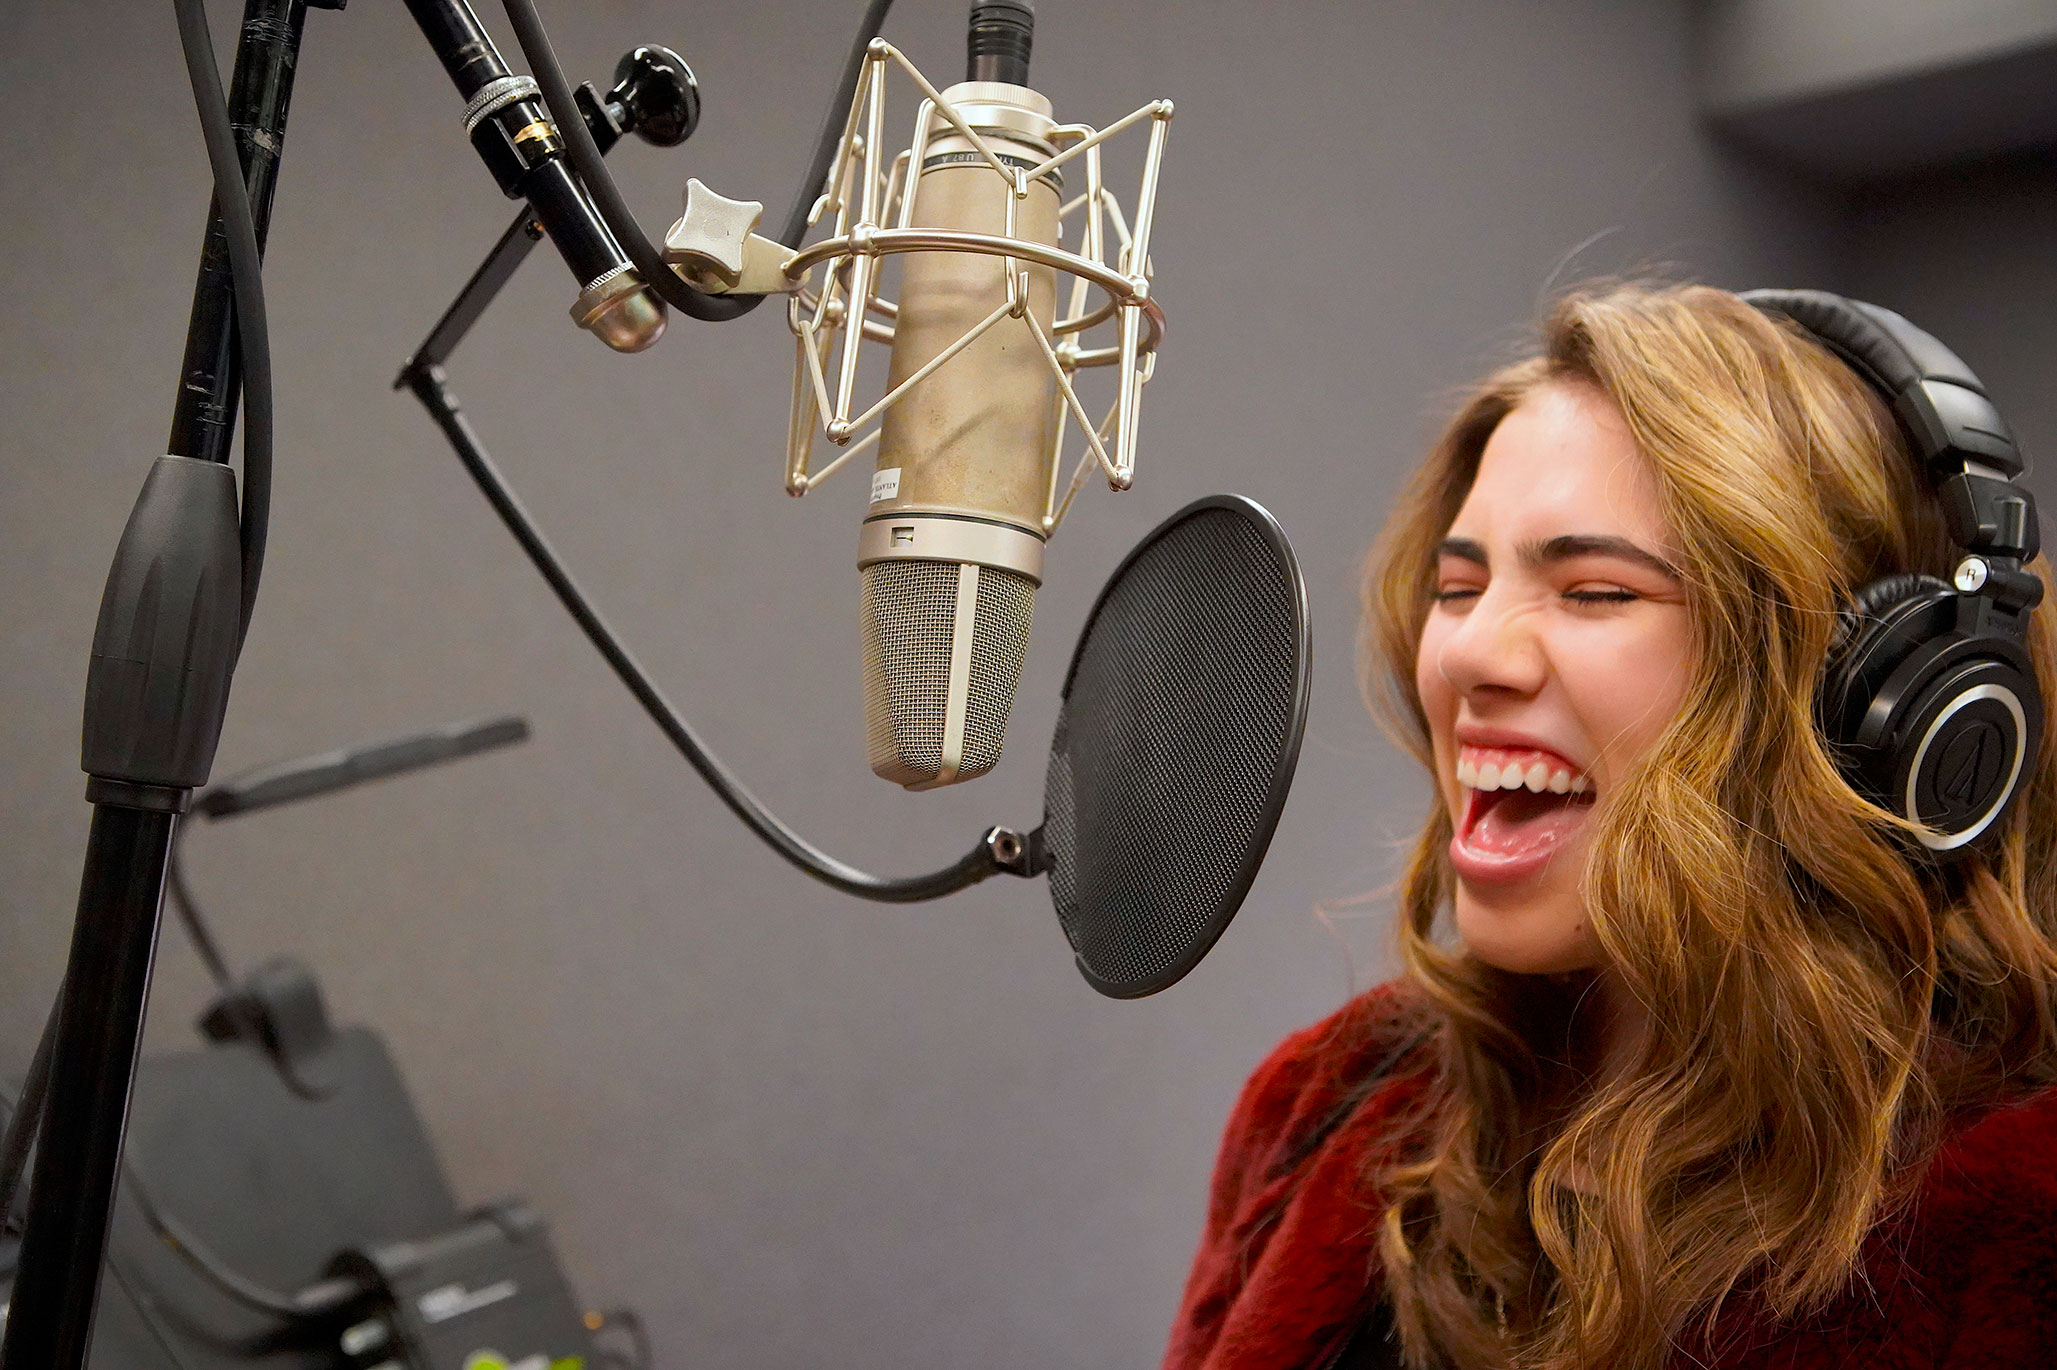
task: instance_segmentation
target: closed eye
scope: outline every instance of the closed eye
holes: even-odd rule
[[[1632,602],[1643,598],[1639,593],[1623,588],[1603,590],[1569,590],[1562,593],[1562,598],[1580,604],[1607,604]],[[1477,598],[1483,592],[1475,587],[1450,587],[1433,591],[1432,600],[1439,604],[1448,604]]]

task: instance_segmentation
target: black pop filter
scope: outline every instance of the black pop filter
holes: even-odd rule
[[[1152,531],[1113,574],[1088,619],[1067,675],[1047,776],[1038,865],[1047,868],[1056,912],[1088,983],[1111,998],[1136,998],[1168,988],[1197,964],[1235,916],[1256,875],[1290,788],[1307,715],[1311,647],[1304,582],[1282,528],[1264,508],[1241,496],[1221,494],[1192,503]]]

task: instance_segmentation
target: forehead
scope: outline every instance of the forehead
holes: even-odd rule
[[[1653,473],[1612,399],[1589,385],[1561,381],[1537,388],[1501,421],[1487,442],[1473,483],[1450,531],[1486,542],[1511,542],[1569,534],[1611,534],[1626,537],[1654,550],[1670,544]]]

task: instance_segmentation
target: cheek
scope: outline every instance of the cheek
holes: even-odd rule
[[[1583,724],[1595,743],[1618,764],[1639,756],[1678,714],[1690,676],[1690,641],[1683,610],[1657,616],[1633,633],[1594,634],[1571,645],[1560,672]]]

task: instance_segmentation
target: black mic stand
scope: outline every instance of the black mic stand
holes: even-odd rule
[[[119,543],[99,612],[85,704],[83,760],[93,812],[73,936],[58,1011],[27,1220],[0,1360],[15,1370],[78,1370],[86,1361],[156,938],[168,851],[178,817],[211,768],[247,611],[246,567],[253,531],[239,528],[235,477],[227,464],[243,375],[236,333],[236,294],[224,217],[218,200],[210,210],[168,450],[152,468]],[[228,101],[258,242],[264,240],[306,11],[310,6],[340,10],[345,0],[247,0]],[[253,487],[244,493],[259,508],[255,542],[261,549],[263,493]]]

